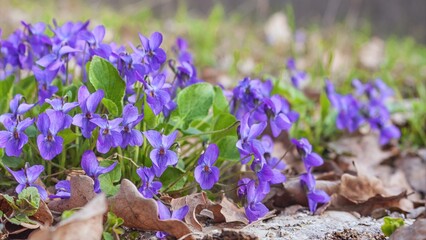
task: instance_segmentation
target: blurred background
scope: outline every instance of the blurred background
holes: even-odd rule
[[[0,0],[0,25],[4,39],[17,28],[22,28],[20,21],[34,22],[43,21],[51,24],[54,18],[61,24],[67,21],[91,21],[91,28],[102,23],[107,29],[106,41],[114,41],[128,46],[128,42],[138,43],[138,32],[148,36],[154,31],[161,31],[164,36],[164,48],[170,52],[177,36],[186,38],[193,53],[202,78],[208,81],[219,82],[226,86],[234,85],[238,80],[247,75],[255,77],[270,74],[280,78],[286,66],[286,61],[290,56],[295,58],[299,69],[306,70],[311,78],[306,84],[313,89],[323,86],[308,84],[328,77],[338,82],[346,82],[356,77],[364,80],[379,77],[397,88],[400,83],[406,86],[400,94],[409,96],[416,95],[415,87],[418,81],[426,80],[426,51],[424,45],[426,41],[426,1],[422,0],[346,0],[320,0],[316,1],[302,0],[202,0],[147,0],[143,1],[129,0],[106,0],[12,1]]]

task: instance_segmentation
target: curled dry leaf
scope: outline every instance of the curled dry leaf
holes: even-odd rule
[[[53,223],[53,218],[52,214],[47,205],[44,201],[40,201],[39,207],[37,211],[31,218],[39,222],[44,224],[46,226],[51,226]]]
[[[246,224],[248,223],[244,210],[237,207],[234,203],[230,201],[224,196],[220,204],[215,203],[209,200],[204,192],[192,194],[184,197],[171,200],[172,211],[178,209],[187,204],[189,208],[189,213],[185,216],[185,221],[198,230],[203,230],[203,227],[197,218],[197,215],[201,215],[206,216],[210,218],[216,223],[221,223],[240,222]]]
[[[220,204],[222,208],[220,212],[224,217],[226,222],[241,222],[245,224],[249,224],[247,217],[246,217],[244,209],[240,208],[237,207],[234,203],[229,200],[224,196]]]
[[[75,213],[70,217],[59,223],[57,226],[48,228],[43,228],[31,234],[29,238],[31,240],[71,240],[75,239],[96,240],[101,239],[103,230],[103,216],[107,210],[107,204],[105,194],[100,194],[93,199],[79,211]]]
[[[405,227],[399,228],[390,236],[389,240],[399,240],[403,239],[416,240],[426,240],[426,219],[417,219],[412,225]]]
[[[200,231],[202,230],[202,226],[198,220],[197,221],[196,215],[200,213],[202,209],[198,208],[199,212],[196,211],[198,206],[201,205],[205,205],[207,204],[209,200],[203,191],[200,193],[193,194],[176,199],[172,199],[171,204],[171,208],[173,211],[178,209],[186,205],[189,207],[188,213],[185,217],[185,222],[189,224],[196,229]]]
[[[337,141],[328,143],[328,148],[333,151],[338,155],[338,163],[343,171],[349,170],[352,166],[353,161],[358,169],[350,169],[352,170],[356,170],[365,174],[373,173],[374,167],[378,165],[385,160],[393,156],[396,156],[400,151],[396,148],[392,148],[388,150],[383,150],[380,145],[377,136],[373,134],[367,134],[369,135],[358,136],[354,136],[342,138]]]
[[[167,220],[160,220],[158,216],[158,210],[157,203],[152,199],[148,199],[143,197],[132,182],[126,179],[123,179],[118,193],[114,196],[108,199],[108,203],[111,211],[116,215],[124,220],[124,225],[128,227],[142,229],[140,230],[159,231],[163,231],[177,238],[180,238],[186,236],[185,239],[195,239],[190,235],[191,231],[187,225],[182,221],[173,219]]]
[[[330,207],[332,209],[351,211],[355,211],[364,216],[370,215],[375,211],[381,209],[389,209],[403,211],[409,211],[412,207],[404,201],[407,196],[406,191],[386,188],[384,187],[382,182],[378,179],[373,177],[361,175],[362,176],[353,176],[348,174],[344,174],[341,179],[341,183],[337,193],[332,196]]]
[[[70,180],[71,190],[71,197],[68,199],[63,199],[52,201],[48,203],[48,207],[53,211],[61,212],[75,208],[82,207],[88,203],[92,199],[97,195],[94,192],[94,180],[89,177],[85,175],[80,175],[78,176],[72,176]]]

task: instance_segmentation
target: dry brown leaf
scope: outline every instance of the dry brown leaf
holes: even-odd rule
[[[46,226],[51,226],[53,223],[53,218],[52,214],[47,205],[44,201],[40,201],[39,207],[37,211],[31,218],[39,222],[44,224]]]
[[[92,199],[97,195],[94,191],[94,183],[93,179],[85,175],[80,175],[78,176],[72,176],[70,180],[71,190],[71,197],[68,199],[62,199],[53,201],[48,203],[48,207],[53,211],[61,212],[75,208],[82,207],[88,203]]]
[[[374,211],[382,209],[390,209],[402,211],[409,211],[413,204],[407,206],[405,201],[407,196],[406,191],[394,189],[385,188],[380,180],[376,178],[362,175],[360,176],[354,176],[347,174],[343,174],[341,180],[338,192],[332,195],[332,201],[331,199],[330,209],[349,211],[355,211],[364,216],[371,215]]]
[[[96,240],[101,239],[103,230],[103,216],[107,210],[107,202],[104,194],[99,194],[79,211],[75,213],[69,218],[61,222],[56,227],[44,228],[32,233],[29,238],[31,240],[71,240],[75,239]]]
[[[123,179],[118,193],[114,196],[108,199],[108,203],[111,211],[124,220],[124,225],[128,227],[142,229],[140,230],[159,231],[163,231],[177,238],[180,238],[186,236],[185,239],[194,239],[191,235],[191,231],[185,223],[179,220],[172,219],[168,220],[160,220],[158,216],[158,210],[157,203],[152,199],[148,199],[143,197],[132,182],[126,179]]]
[[[385,160],[393,156],[396,156],[400,151],[396,148],[392,148],[388,150],[383,150],[379,144],[378,137],[374,134],[367,134],[369,135],[358,136],[354,136],[342,138],[337,141],[328,144],[329,149],[335,152],[339,157],[338,159],[343,171],[350,170],[356,170],[365,174],[369,174],[374,173],[374,166],[378,165]],[[354,162],[357,169],[352,169],[352,162]]]
[[[233,202],[231,202],[224,196],[220,204],[210,201],[204,192],[192,194],[184,197],[171,200],[172,211],[178,209],[186,205],[189,207],[189,214],[187,214],[185,218],[186,222],[198,230],[204,230],[202,225],[197,217],[198,215],[205,216],[211,219],[216,223],[223,223],[240,222],[245,224],[249,223],[248,222],[243,209],[239,209]]]
[[[403,156],[397,163],[397,167],[400,168],[404,172],[408,182],[413,189],[420,192],[425,193],[426,193],[426,160],[416,156]]]
[[[405,227],[400,228],[395,231],[390,237],[389,240],[426,240],[426,219],[417,219],[412,225]]]
[[[297,205],[308,206],[308,204],[305,190],[302,186],[299,179],[290,179],[281,186],[280,185],[271,187],[271,191],[268,195],[264,200],[270,208],[278,207],[281,208],[285,208],[293,205]],[[324,191],[331,195],[337,192],[339,187],[340,181],[331,181],[317,180],[316,183],[316,188]]]
[[[221,213],[224,217],[226,222],[241,222],[245,224],[248,224],[249,222],[245,214],[245,213],[244,209],[240,208],[237,207],[234,203],[229,200],[224,196],[220,204],[222,208],[220,211]]]
[[[200,213],[202,209],[198,208],[198,213],[196,208],[200,205],[204,205],[208,204],[208,199],[204,192],[193,194],[176,199],[172,199],[171,204],[171,208],[173,211],[178,209],[186,205],[189,207],[188,213],[185,217],[185,222],[189,224],[196,229],[200,231],[202,230],[202,226],[198,220],[197,221],[196,215]]]

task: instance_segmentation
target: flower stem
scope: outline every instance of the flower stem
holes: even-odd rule
[[[208,132],[204,132],[196,134],[190,135],[185,136],[179,139],[181,141],[191,137],[195,137],[199,136],[215,134],[227,131],[236,126],[240,123],[240,121],[236,121],[229,126],[225,128],[218,130]]]

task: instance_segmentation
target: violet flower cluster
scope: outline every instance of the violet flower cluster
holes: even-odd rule
[[[326,81],[326,92],[329,99],[334,108],[339,112],[336,121],[337,128],[349,130],[349,132],[353,132],[360,128],[364,124],[369,124],[372,129],[377,131],[380,133],[380,137],[379,141],[381,145],[388,144],[393,139],[399,139],[401,135],[400,130],[391,122],[389,110],[386,105],[386,101],[393,95],[393,90],[386,85],[383,81],[379,79],[363,84],[357,78],[351,83],[355,90],[354,94],[341,95],[336,92],[333,85],[330,81]]]
[[[272,149],[273,145],[271,137],[265,135],[260,139],[268,125],[272,133],[273,137],[278,137],[282,131],[288,131],[298,118],[298,114],[290,109],[290,105],[286,99],[279,95],[272,95],[273,83],[269,80],[263,82],[257,79],[253,80],[245,78],[234,88],[230,104],[232,112],[240,122],[238,129],[238,133],[239,139],[236,145],[239,151],[242,164],[250,164],[250,168],[256,175],[257,181],[245,179],[239,187],[241,188],[250,183],[250,194],[241,194],[239,195],[247,200],[246,213],[250,221],[254,221],[265,214],[265,209],[261,202],[263,198],[269,191],[269,185],[285,182],[285,176],[280,172],[286,167],[279,159],[272,157]],[[250,203],[260,209],[261,210],[254,210],[250,207]],[[256,211],[255,215],[250,211]],[[246,190],[242,192],[249,193]]]
[[[127,51],[125,46],[104,42],[106,28],[101,25],[89,30],[89,22],[67,22],[60,26],[54,21],[52,27],[42,23],[30,24],[23,22],[23,30],[18,30],[3,40],[0,29],[0,81],[14,74],[17,82],[22,72],[33,74],[37,85],[37,103],[27,103],[22,95],[16,94],[10,104],[10,112],[0,116],[0,120],[5,130],[0,130],[0,148],[4,148],[7,156],[27,158],[24,148],[30,140],[36,141],[40,157],[51,162],[67,149],[63,133],[71,131],[81,135],[85,144],[76,147],[91,145],[86,149],[82,149],[81,166],[85,173],[94,180],[94,191],[98,194],[101,190],[99,176],[114,170],[116,162],[107,167],[101,166],[98,157],[134,147],[136,154],[147,138],[144,147],[149,155],[150,162],[145,166],[139,167],[136,171],[141,180],[139,190],[144,197],[151,198],[158,194],[163,186],[159,179],[168,168],[177,166],[179,159],[176,149],[178,131],[163,131],[172,113],[177,107],[176,98],[179,90],[202,81],[198,76],[191,53],[185,40],[179,37],[173,49],[176,59],[167,61],[171,71],[164,70],[167,58],[166,52],[162,49],[163,35],[156,31],[148,37],[139,33],[139,43],[135,46],[130,43],[131,51]],[[255,177],[241,179],[238,184],[238,194],[245,202],[245,210],[250,223],[262,217],[269,211],[262,202],[272,184],[282,183],[287,179],[282,172],[286,165],[272,154],[273,140],[266,132],[270,131],[271,135],[276,138],[284,131],[288,131],[300,116],[291,109],[289,102],[282,96],[273,93],[273,81],[244,78],[233,90],[230,96],[230,111],[240,123],[236,146],[240,154],[242,164],[248,164]],[[100,89],[95,91],[87,82],[86,65],[95,57],[102,57],[116,68],[126,87],[121,115],[115,116],[107,112],[102,106],[108,93]],[[209,143],[194,167],[194,178],[203,190],[211,189],[219,181],[220,171],[215,165],[219,155],[219,147],[214,143]],[[15,172],[8,169],[18,182],[17,192],[28,186],[36,186],[45,200],[46,192],[34,182],[43,170],[38,164]],[[71,198],[71,187],[68,179],[56,183],[56,193],[49,198]],[[185,207],[172,213],[159,203],[160,219],[174,218],[182,219],[188,211]],[[290,59],[287,65],[292,77],[293,84],[297,87],[306,77],[305,73],[297,70],[294,61]],[[155,129],[146,129],[144,119],[147,108],[161,121]],[[308,149],[303,159],[307,166],[307,175],[320,157]],[[68,95],[58,96],[69,85],[79,86],[75,103]],[[37,130],[36,139],[29,139],[25,131],[29,126]],[[310,195],[319,193],[314,188],[309,178],[306,182]],[[81,71],[81,80],[72,74]],[[313,202],[322,202],[312,195]],[[164,233],[158,233],[159,238],[165,238]],[[53,34],[46,34],[48,28]],[[77,71],[70,71],[72,65]]]

